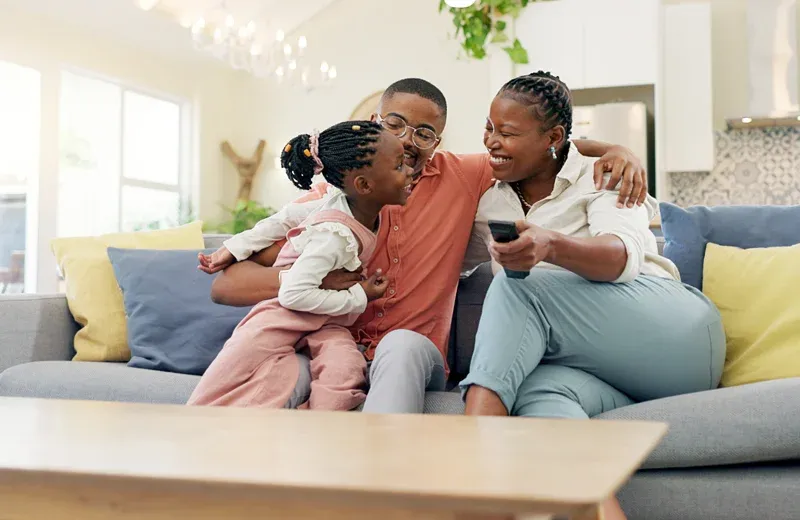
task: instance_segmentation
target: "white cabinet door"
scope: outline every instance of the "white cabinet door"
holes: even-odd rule
[[[655,84],[658,76],[658,35],[660,2],[655,0],[582,0],[581,10],[584,22],[585,56],[585,88],[595,88],[619,86]]]
[[[661,81],[664,125],[664,168],[667,172],[710,171],[714,165],[714,135],[712,93],[711,4],[705,3],[664,5],[663,24],[662,77]]]
[[[583,24],[579,11],[579,7],[583,0],[560,0],[537,2],[528,5],[516,21],[515,28],[516,36],[527,50],[529,57],[529,65],[517,65],[516,70],[520,75],[539,70],[548,71],[559,77],[573,90],[584,88],[584,53]]]

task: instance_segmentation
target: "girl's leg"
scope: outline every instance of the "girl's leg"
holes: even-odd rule
[[[348,330],[338,325],[327,325],[317,331],[309,334],[304,341],[308,345],[311,355],[311,372],[312,378],[309,408],[313,410],[335,410],[346,411],[355,409],[365,401],[366,373],[367,363]]]
[[[298,379],[300,367],[295,354],[295,346],[306,333],[322,325],[328,317],[301,314],[282,308],[275,301],[261,303],[242,321],[204,375],[187,402],[191,405],[238,406],[252,406],[276,408],[285,407],[292,397]]]

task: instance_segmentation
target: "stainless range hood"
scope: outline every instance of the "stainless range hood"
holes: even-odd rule
[[[729,128],[757,128],[781,126],[800,126],[800,107],[798,107],[798,68],[796,27],[797,23],[796,0],[747,0],[747,29],[749,64],[749,113],[726,119]]]

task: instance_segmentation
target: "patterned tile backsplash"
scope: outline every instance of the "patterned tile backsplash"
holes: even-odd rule
[[[800,127],[779,127],[762,129],[719,131],[715,135],[716,151],[715,169],[710,172],[676,172],[671,174],[671,200],[676,204],[684,207],[694,205],[738,205],[743,204],[766,205],[787,205],[800,204]]]

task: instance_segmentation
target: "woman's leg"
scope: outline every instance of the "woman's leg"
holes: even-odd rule
[[[316,410],[335,410],[346,411],[355,409],[363,403],[366,397],[365,389],[367,364],[363,355],[359,350],[351,334],[346,328],[336,325],[327,325],[318,331],[311,333],[302,342],[308,345],[311,355],[311,374],[312,378],[309,408]]]
[[[541,364],[528,376],[518,390],[517,399],[511,411],[511,415],[550,418],[585,419],[624,406],[635,404],[632,399],[607,383],[579,369],[554,364]]]
[[[470,375],[461,383],[464,391],[477,384],[497,394],[507,410],[512,410],[523,382],[543,359],[548,363],[576,368],[596,377],[637,401],[714,388],[718,384],[724,361],[725,340],[719,313],[701,293],[676,282],[650,277],[640,277],[627,284],[593,283],[566,271],[537,269],[525,280],[513,280],[500,273],[495,279],[487,295],[477,337]]]

